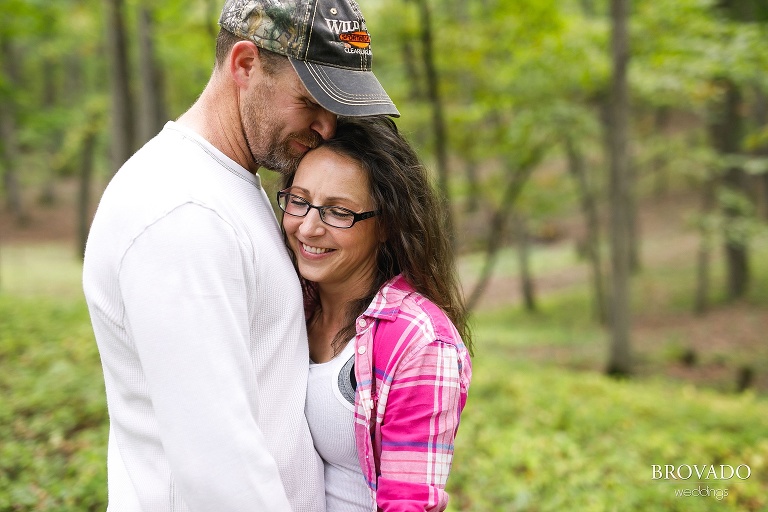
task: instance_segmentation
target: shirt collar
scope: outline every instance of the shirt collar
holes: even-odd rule
[[[406,297],[415,291],[412,285],[400,274],[394,277],[384,284],[376,295],[367,309],[361,316],[387,320],[394,320],[399,313],[401,304]]]

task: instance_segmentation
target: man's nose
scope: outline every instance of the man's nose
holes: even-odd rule
[[[320,109],[316,119],[310,127],[321,136],[324,140],[328,140],[335,134],[337,118],[337,115],[325,109]]]

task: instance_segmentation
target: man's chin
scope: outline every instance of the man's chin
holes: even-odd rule
[[[277,159],[270,159],[266,162],[262,163],[261,167],[271,171],[286,175],[293,173],[297,168],[301,159],[302,156],[290,157],[285,157]]]

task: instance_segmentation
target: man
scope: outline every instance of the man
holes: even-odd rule
[[[300,287],[267,196],[262,189],[257,171],[261,166],[285,172],[293,168],[304,153],[335,132],[336,115],[399,114],[371,71],[370,41],[362,15],[353,0],[228,0],[222,11],[215,69],[199,100],[176,122],[171,122],[120,169],[104,193],[90,232],[85,258],[83,284],[103,365],[110,421],[108,463],[109,511],[324,511],[322,464],[313,447],[303,412],[308,362],[308,353]]]

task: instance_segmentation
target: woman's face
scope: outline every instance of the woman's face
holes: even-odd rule
[[[322,290],[333,290],[357,296],[369,289],[375,274],[377,247],[381,241],[375,217],[357,222],[351,227],[346,229],[333,227],[323,222],[317,209],[311,208],[305,217],[283,215],[283,225],[291,248],[296,256],[299,272],[305,279],[318,283]],[[375,210],[366,173],[362,170],[357,162],[326,148],[321,147],[307,153],[299,165],[289,192],[302,198],[315,206],[339,206],[359,213]]]

